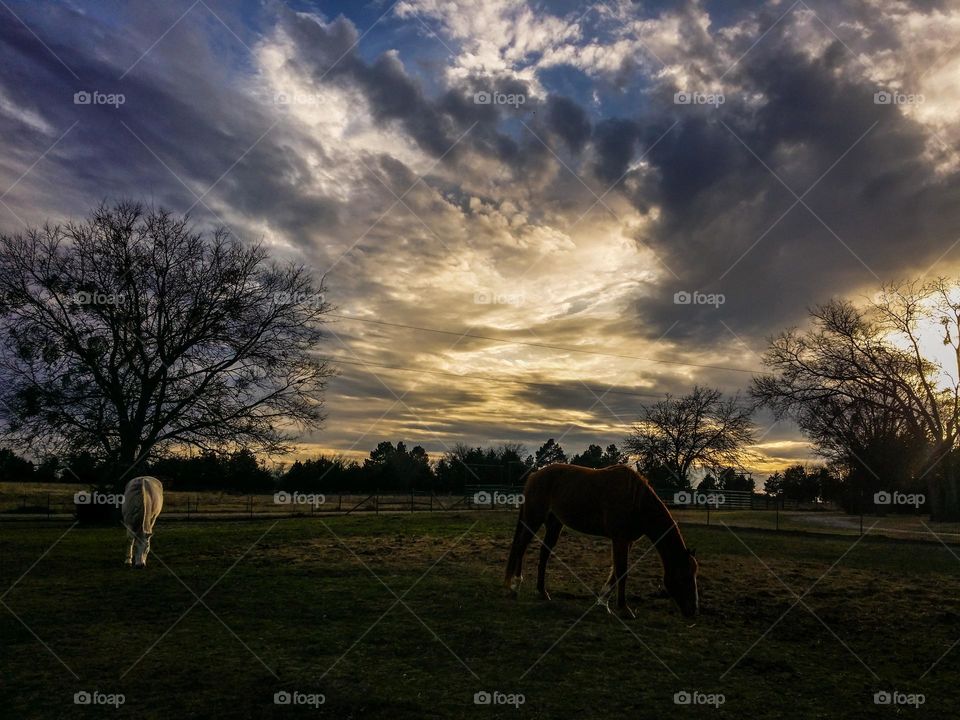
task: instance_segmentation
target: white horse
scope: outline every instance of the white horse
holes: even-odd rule
[[[123,506],[123,521],[130,539],[130,543],[127,554],[126,564],[139,568],[145,567],[154,525],[163,505],[163,490],[161,482],[154,477],[142,476],[133,479],[125,486]],[[134,548],[136,544],[136,556],[134,559]]]

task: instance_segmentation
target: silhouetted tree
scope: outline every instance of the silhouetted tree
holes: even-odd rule
[[[395,448],[390,442],[386,441],[378,444],[363,464],[364,478],[373,484],[373,489],[392,490],[428,489],[433,486],[433,472],[429,464],[429,458],[423,448],[419,446],[414,447],[412,451],[408,451],[404,442],[398,442]]]
[[[676,399],[668,393],[664,400],[648,406],[642,406],[642,417],[624,443],[626,449],[640,458],[641,469],[653,480],[660,480],[655,475],[665,471],[674,485],[683,488],[690,487],[690,472],[697,467],[715,468],[729,465],[738,466],[747,454],[746,447],[754,439],[754,427],[751,419],[752,409],[735,396],[727,400],[719,390],[695,386],[690,394]]]
[[[498,485],[521,484],[528,470],[532,468],[532,457],[520,460],[527,450],[520,444],[507,444],[494,448],[470,447],[459,442],[438,462],[435,470],[437,486],[441,490],[458,492],[468,485]]]
[[[884,287],[878,297],[861,307],[844,300],[834,300],[811,309],[812,327],[806,331],[792,330],[775,337],[763,359],[773,373],[753,379],[752,394],[778,414],[795,418],[828,458],[849,463],[852,477],[862,486],[874,483],[896,488],[895,482],[925,481],[935,519],[960,519],[960,475],[955,464],[960,433],[960,282],[941,278],[930,282],[901,283]],[[949,351],[940,358],[928,357],[922,336],[938,332]]]
[[[567,463],[567,457],[562,448],[553,438],[549,438],[536,452],[534,465],[537,469],[553,463]]]
[[[188,445],[209,449],[245,448],[273,453],[287,449],[294,427],[317,427],[323,419],[322,396],[331,368],[314,354],[323,337],[321,326],[328,308],[322,289],[304,266],[272,264],[263,245],[243,246],[220,228],[207,237],[193,230],[187,218],[161,210],[146,210],[134,202],[98,207],[87,220],[0,236],[0,413],[4,436],[50,449],[88,450],[112,462],[115,480],[156,450]]]
[[[768,477],[764,485],[764,492],[769,495],[781,495],[788,499],[803,501],[815,501],[823,498],[825,487],[830,487],[831,473],[827,468],[823,467],[808,468],[801,464],[796,464]]]
[[[12,451],[6,448],[0,448],[0,481],[7,481],[26,482],[34,479],[34,466],[33,462],[21,457]]]
[[[594,468],[602,468],[623,463],[626,460],[615,444],[610,444],[604,451],[599,445],[591,444],[585,451],[574,456],[570,461],[571,464]]]

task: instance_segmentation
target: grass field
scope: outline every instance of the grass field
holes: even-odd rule
[[[336,717],[341,718],[577,717],[872,718],[909,714],[947,719],[960,713],[960,645],[947,652],[960,637],[960,560],[940,544],[819,536],[691,525],[683,529],[701,561],[701,617],[685,622],[670,601],[653,597],[660,562],[645,540],[634,549],[629,589],[638,619],[624,623],[597,606],[592,592],[601,586],[610,563],[607,542],[565,532],[550,568],[551,603],[538,600],[534,590],[535,552],[528,553],[525,583],[518,600],[506,599],[498,588],[514,520],[512,513],[467,512],[220,523],[159,523],[149,569],[138,572],[123,567],[124,539],[120,530],[0,525],[0,697],[3,716],[31,718],[87,717],[188,718]],[[920,708],[875,706],[875,691],[924,695]],[[73,696],[82,691],[124,695],[120,708],[76,705]],[[474,694],[484,691],[524,695],[521,707],[474,705]],[[322,694],[326,702],[316,707],[274,704],[275,692]],[[723,705],[677,706],[673,696],[682,691],[724,695]]]

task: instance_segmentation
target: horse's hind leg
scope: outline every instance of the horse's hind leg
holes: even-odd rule
[[[613,545],[614,570],[616,575],[617,583],[617,613],[624,617],[631,619],[635,617],[631,609],[627,606],[626,599],[626,576],[628,569],[628,554],[631,543],[627,541],[614,540]]]
[[[514,595],[518,592],[522,577],[522,566],[525,553],[536,532],[543,523],[544,519],[527,505],[521,506],[521,508],[507,565],[505,580],[505,585]]]
[[[562,522],[552,513],[547,516],[545,537],[541,546],[538,570],[538,575],[537,588],[539,592],[544,599],[550,599],[545,587],[545,576],[547,563],[560,536],[563,526]]]

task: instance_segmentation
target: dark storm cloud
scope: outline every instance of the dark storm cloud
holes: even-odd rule
[[[271,226],[301,238],[307,228],[321,225],[335,229],[340,214],[336,201],[302,191],[310,172],[301,155],[287,145],[278,131],[270,131],[278,110],[272,97],[254,96],[221,72],[208,52],[209,37],[194,24],[184,21],[182,30],[158,45],[131,70],[131,65],[150,44],[134,44],[127,32],[118,29],[107,37],[103,26],[64,7],[52,9],[37,28],[46,35],[59,36],[69,27],[81,35],[96,34],[106,52],[89,52],[83,47],[55,44],[55,52],[78,77],[79,81],[20,23],[3,23],[0,50],[0,82],[13,103],[42,117],[52,129],[45,138],[15,117],[0,113],[5,138],[18,139],[25,155],[35,158],[76,121],[76,125],[43,161],[57,166],[57,170],[46,174],[69,178],[74,190],[90,198],[138,197],[181,210],[194,205],[193,215],[205,222],[220,223],[221,217],[207,214],[205,205],[215,205],[218,198],[228,194],[232,208],[254,219],[269,214]],[[79,92],[123,93],[122,105],[75,105],[74,93]],[[89,203],[69,209],[58,204],[56,212],[84,213]],[[306,145],[322,157],[325,149],[307,139]],[[157,37],[169,26],[157,21]],[[192,59],[188,70],[182,64],[184,56]]]
[[[729,339],[729,331],[718,319],[745,336],[761,336],[801,319],[804,307],[848,288],[894,279],[907,270],[905,263],[923,269],[953,242],[960,217],[957,176],[939,177],[924,154],[926,131],[895,107],[874,104],[875,86],[837,72],[838,54],[848,52],[835,42],[821,57],[810,59],[773,40],[744,63],[740,80],[765,100],[752,109],[735,96],[717,110],[678,106],[670,109],[681,121],[648,155],[656,175],[656,199],[663,213],[655,230],[646,237],[680,280],[669,279],[660,294],[637,301],[637,312],[646,329],[657,333],[679,320],[678,332],[690,337]],[[596,132],[601,177],[608,178],[626,164],[622,158],[633,145],[635,126],[631,121],[609,121]],[[678,290],[725,294],[726,303],[720,308],[674,304],[673,293]],[[826,172],[804,201],[813,212],[798,204],[764,238],[764,234],[796,200],[786,186],[801,196]]]
[[[566,143],[571,152],[579,152],[591,135],[591,125],[587,113],[575,102],[568,98],[560,96],[551,96],[547,105],[547,121],[551,130],[562,138]]]
[[[342,17],[324,26],[315,18],[282,10],[281,15],[283,24],[296,47],[296,59],[290,62],[296,67],[307,72],[317,82],[335,82],[363,93],[374,117],[383,123],[398,122],[424,151],[453,165],[466,149],[494,158],[520,172],[536,173],[543,169],[549,151],[533,138],[521,134],[518,138],[497,130],[501,121],[510,116],[526,118],[529,123],[536,104],[526,83],[508,77],[493,79],[474,78],[460,86],[448,89],[435,98],[428,98],[421,83],[407,72],[400,58],[393,52],[384,53],[369,63],[362,58],[354,44],[358,38],[354,26]],[[474,102],[476,92],[495,92],[507,95],[523,95],[526,99],[521,112],[513,106]]]

